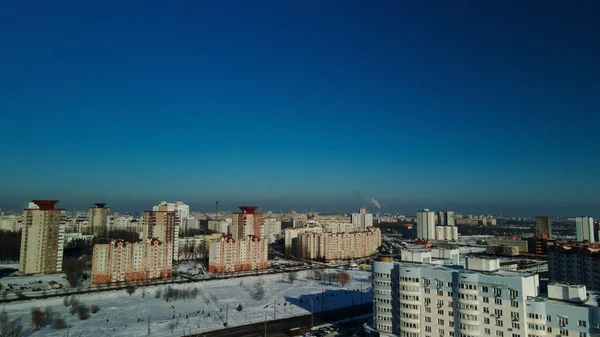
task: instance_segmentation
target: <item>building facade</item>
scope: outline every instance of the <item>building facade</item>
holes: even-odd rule
[[[435,226],[435,239],[441,241],[457,241],[458,239],[458,228],[454,226]]]
[[[178,219],[178,233],[182,235],[187,232],[187,219],[190,213],[190,207],[186,204],[181,201],[177,201],[176,203],[170,203],[166,201],[162,201],[158,204],[153,207],[153,211],[161,211],[176,212]]]
[[[230,227],[232,224],[232,219],[221,219],[217,220],[209,220],[208,223],[208,230],[214,233],[221,233],[227,235],[230,233]]]
[[[266,218],[268,219],[264,219],[264,223],[263,238],[271,242],[275,240],[277,240],[281,238],[282,226],[281,220],[274,218]]]
[[[108,225],[109,215],[110,209],[105,207],[106,203],[95,203],[95,207],[90,208],[88,218],[90,229],[91,234],[95,237],[99,237],[103,238],[108,236]]]
[[[58,200],[33,200],[32,208],[24,209],[21,239],[19,272],[26,274],[34,274],[43,273],[47,274],[61,272],[62,270],[64,238],[64,234],[66,222],[66,215],[64,209],[55,209],[54,207]]]
[[[128,243],[119,239],[106,244],[95,244],[93,248],[92,271],[92,284],[104,284],[126,282],[145,281],[155,279],[163,279],[172,277],[172,260],[168,246],[164,244],[157,238],[150,238],[143,242],[137,243]]]
[[[549,278],[551,282],[560,282],[585,285],[588,290],[600,291],[600,244],[596,243],[592,244],[574,242],[570,243],[559,244],[548,249],[548,266]]]
[[[536,216],[535,236],[539,238],[550,239],[552,238],[551,220],[550,217],[546,216]]]
[[[365,229],[373,226],[373,214],[367,212],[366,207],[361,207],[359,213],[353,213],[351,216],[351,221],[355,228],[358,228]]]
[[[145,211],[143,217],[142,227],[143,229],[142,238],[145,239],[157,238],[162,243],[166,245],[172,260],[178,260],[179,234],[179,221],[178,212],[174,211]]]
[[[428,209],[424,209],[417,212],[416,223],[417,221],[417,238],[427,240],[435,240],[435,213]]]
[[[223,236],[218,239],[214,239],[210,241],[209,258],[209,272],[214,273],[227,273],[265,269],[268,267],[268,242],[255,235],[250,235],[241,240],[237,240],[230,236]]]
[[[298,239],[296,256],[305,259],[321,259],[327,261],[354,259],[367,257],[376,253],[381,243],[381,233],[380,229],[374,227],[370,227],[361,231],[335,233],[327,232],[318,233],[312,232],[307,232],[298,235]]]
[[[243,239],[250,235],[254,235],[260,237],[264,237],[264,214],[255,211],[260,207],[256,206],[239,206],[241,213],[233,213],[233,217],[231,229],[231,236],[237,240]]]
[[[368,335],[386,337],[430,337],[445,336],[464,337],[487,336],[515,337],[560,336],[596,336],[600,322],[600,314],[596,300],[586,302],[585,289],[578,288],[571,290],[567,284],[553,284],[548,287],[550,296],[546,298],[539,297],[539,278],[537,274],[500,270],[498,259],[467,258],[467,268],[456,266],[451,267],[419,263],[394,262],[390,256],[383,256],[373,263],[373,329],[367,329]]]
[[[590,217],[578,217],[575,219],[576,225],[577,241],[588,241],[590,244],[595,242],[594,219]]]
[[[438,212],[438,220],[439,226],[455,226],[455,222],[454,211],[444,210]]]

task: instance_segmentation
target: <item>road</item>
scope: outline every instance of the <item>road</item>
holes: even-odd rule
[[[313,318],[315,326],[346,319],[370,313],[372,312],[372,303],[365,304],[322,312],[315,313]],[[226,328],[220,330],[198,334],[189,335],[184,337],[228,337],[232,336],[241,337],[264,337],[264,322],[256,322],[255,324]],[[289,329],[297,327],[303,328],[311,326],[311,315],[306,315],[296,317],[276,320],[267,322],[267,336],[278,337],[289,336]]]

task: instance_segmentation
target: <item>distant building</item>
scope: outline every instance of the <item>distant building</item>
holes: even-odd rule
[[[65,220],[66,215],[64,209],[55,209],[54,207],[58,200],[34,200],[35,207],[24,209],[21,239],[19,271],[26,274],[35,274],[42,273],[47,274],[60,272],[62,271],[64,235],[66,221]]]
[[[162,201],[158,204],[153,207],[153,211],[162,211],[177,212],[178,220],[179,218],[178,224],[179,230],[178,228],[178,233],[183,236],[187,231],[187,221],[186,221],[189,216],[190,212],[190,207],[186,204],[181,201],[177,201],[176,203],[169,203],[166,201]]]
[[[105,207],[106,203],[95,203],[96,207],[90,208],[88,218],[91,234],[95,237],[108,237],[108,222],[110,209]]]
[[[434,230],[435,232],[435,240],[444,241],[458,241],[458,228],[454,226],[435,226]]]
[[[438,216],[439,226],[455,226],[455,221],[454,212],[448,210],[438,211]]]
[[[22,216],[12,215],[0,215],[0,230],[17,232],[21,229],[22,223]]]
[[[196,231],[196,232],[200,230],[199,221],[194,217],[188,216],[186,220],[186,224],[185,229],[186,227],[186,233],[192,231]]]
[[[417,212],[417,237],[420,239],[431,240],[435,240],[435,213],[428,209],[424,209]]]
[[[578,217],[575,219],[576,225],[577,241],[587,241],[590,243],[594,243],[595,241],[594,226],[594,222],[593,218],[589,217]]]
[[[381,230],[372,226],[366,229],[348,233],[331,233],[327,232],[321,233],[307,232],[298,235],[297,253],[296,257],[307,259],[321,259],[326,261],[354,259],[366,257],[370,256],[376,253],[381,243]]]
[[[214,233],[221,233],[226,235],[229,234],[230,228],[232,224],[232,219],[221,219],[217,220],[208,220],[208,230]]]
[[[360,213],[353,213],[351,217],[352,224],[353,224],[355,228],[360,228],[365,229],[373,226],[373,214],[367,213],[366,208],[362,207],[359,212]]]
[[[143,239],[156,238],[163,244],[167,246],[169,255],[172,260],[178,260],[178,256],[179,222],[178,212],[174,211],[145,211],[143,218],[143,232],[142,237]]]
[[[92,271],[92,284],[102,284],[141,281],[170,278],[172,275],[172,260],[169,247],[156,238],[151,238],[139,243],[127,243],[122,240],[113,240],[108,244],[95,244],[93,248]]]
[[[292,256],[297,254],[298,248],[298,239],[299,235],[306,233],[319,233],[317,234],[323,233],[323,228],[320,226],[310,226],[312,227],[307,227],[289,228],[285,229],[284,234],[284,238],[285,252],[287,256]]]
[[[268,265],[268,245],[267,241],[254,235],[250,235],[240,240],[236,240],[230,236],[224,236],[218,239],[211,239],[209,253],[209,272],[214,273],[227,273],[243,271],[266,269]]]
[[[536,219],[535,236],[539,238],[552,239],[551,221],[550,217],[546,216],[537,216]]]
[[[263,238],[270,242],[277,240],[281,238],[282,227],[281,220],[274,218],[266,218],[268,219],[264,219],[264,228],[263,233],[264,237]]]
[[[239,206],[241,213],[233,213],[233,220],[231,228],[231,236],[237,240],[244,239],[250,235],[254,235],[260,237],[264,237],[264,214],[255,211],[260,207],[256,206]]]

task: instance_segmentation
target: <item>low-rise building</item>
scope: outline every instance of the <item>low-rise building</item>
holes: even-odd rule
[[[217,239],[210,240],[209,257],[209,272],[214,273],[227,273],[243,271],[266,269],[268,265],[268,242],[255,235],[248,235],[245,239],[237,240],[230,236],[223,236]]]
[[[434,227],[435,235],[435,239],[439,241],[457,241],[458,239],[458,228],[454,226],[436,226]]]
[[[167,244],[163,244],[158,238],[149,238],[145,242],[133,243],[128,243],[123,240],[117,239],[105,244],[95,244],[93,248],[92,271],[92,284],[104,284],[125,282],[144,281],[162,278],[162,279],[172,277],[172,256]]]
[[[519,251],[520,252],[524,253],[528,252],[528,242],[529,241],[520,239],[514,238],[515,239],[507,238],[492,238],[489,243],[493,246],[511,246],[518,247]]]

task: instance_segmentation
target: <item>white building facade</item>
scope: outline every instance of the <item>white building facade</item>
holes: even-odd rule
[[[417,212],[417,238],[427,240],[435,240],[435,213],[428,209],[424,209]]]
[[[594,222],[593,218],[589,217],[576,217],[576,225],[577,241],[587,241],[590,243],[595,243],[594,226]]]
[[[358,228],[365,229],[373,226],[373,214],[367,212],[365,207],[362,207],[359,212],[360,213],[353,213],[351,217],[352,224],[353,224],[355,228]]]

